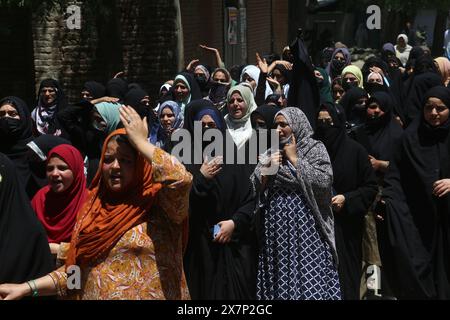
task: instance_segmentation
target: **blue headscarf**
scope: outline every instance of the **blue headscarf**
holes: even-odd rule
[[[217,129],[222,130],[221,123],[222,123],[220,119],[218,117],[217,112],[216,112],[212,109],[203,109],[195,115],[194,120],[195,121],[201,121],[201,120],[205,115],[209,115],[214,121],[216,124]]]
[[[183,126],[183,120],[180,106],[174,101],[169,100],[164,102],[160,107],[158,111],[158,119],[160,119],[164,109],[169,108],[173,113],[175,117],[175,120],[172,126],[173,129],[177,129]],[[166,143],[167,139],[171,139],[170,138],[160,122],[159,125],[154,128],[150,134],[150,142],[158,147],[163,148]]]

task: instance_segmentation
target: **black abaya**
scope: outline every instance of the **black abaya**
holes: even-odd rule
[[[13,103],[20,117],[20,125],[12,132],[7,118],[0,119],[0,151],[13,161],[17,171],[18,177],[20,182],[26,190],[30,200],[39,189],[34,183],[29,164],[28,154],[29,150],[27,145],[32,139],[32,123],[29,109],[24,101],[17,97],[10,96],[5,98],[0,101],[0,105],[1,105],[8,101]]]
[[[3,154],[0,154],[0,264],[0,283],[21,283],[44,276],[53,270],[54,266],[52,260],[45,230],[40,223],[32,209],[23,187],[19,181],[16,169],[11,160]]]
[[[194,299],[210,299],[229,300],[254,299],[256,287],[256,250],[254,240],[250,232],[251,219],[255,206],[249,179],[249,171],[245,165],[238,165],[225,163],[219,173],[212,180],[207,180],[200,172],[200,165],[196,164],[186,165],[186,167],[194,176],[190,199],[189,240],[185,255],[185,271],[191,296]],[[219,119],[220,123],[215,125],[225,134],[226,126],[218,110],[208,100],[197,100],[186,107],[185,128],[193,133],[193,120],[196,114],[205,109],[210,109],[215,115],[215,119]],[[220,221],[234,220],[235,228],[230,244],[220,244],[213,242],[212,227]]]
[[[399,298],[408,299],[450,299],[450,261],[449,257],[450,247],[449,229],[450,195],[448,194],[440,198],[433,195],[433,185],[436,181],[450,178],[450,143],[449,139],[450,121],[438,127],[431,127],[421,116],[406,130],[398,147],[388,173],[385,178],[385,189],[383,198],[386,203],[386,221],[381,224],[381,250],[383,265],[395,295]],[[435,97],[441,99],[446,105],[450,107],[450,90],[444,87],[437,87],[430,90],[425,97]]]
[[[369,160],[367,151],[359,144],[348,137],[345,131],[345,118],[343,114],[339,114],[333,104],[326,104],[322,107],[328,111],[333,121],[333,127],[319,122],[316,133],[316,138],[324,142],[331,159],[333,170],[333,187],[336,195],[343,195],[345,199],[345,204],[341,212],[334,214],[335,220],[335,231],[336,243],[339,260],[339,272],[341,289],[345,300],[360,300],[360,283],[362,268],[362,239],[365,226],[364,218],[373,202],[377,193],[377,185],[375,175]]]

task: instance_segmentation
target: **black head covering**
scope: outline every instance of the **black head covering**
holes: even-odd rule
[[[411,50],[410,52],[409,59],[412,60],[416,60],[421,57],[425,55],[425,52],[422,47],[418,46],[414,46]]]
[[[428,72],[433,72],[437,74],[439,73],[439,71],[437,67],[435,62],[431,56],[427,55],[423,55],[415,60],[414,69],[414,75],[419,75]]]
[[[226,147],[225,140],[227,129],[225,121],[221,113],[212,103],[212,102],[206,99],[198,99],[190,102],[185,109],[183,128],[189,131],[191,138],[191,165],[187,170],[199,170],[201,166],[200,164],[196,163],[199,147],[202,151],[213,142],[196,140],[197,136],[195,133],[195,122],[197,122],[200,115],[206,112],[213,118],[216,124],[216,128],[222,133],[222,137],[223,153],[220,155],[224,156],[224,162],[225,160],[225,155]]]
[[[363,66],[362,70],[364,87],[368,94],[372,94],[373,92],[380,91],[388,92],[388,88],[383,77],[383,85],[381,85],[374,83],[368,83],[368,77],[371,73],[370,68],[374,67],[378,67],[379,68],[383,71],[384,75],[387,75],[388,70],[388,66],[381,58],[375,57],[372,57],[368,58]]]
[[[70,141],[67,140],[63,138],[51,135],[42,135],[29,142],[27,145],[31,150],[37,154],[42,161],[46,161],[47,159],[46,158],[48,154],[50,150],[51,150],[57,146],[64,144],[66,144],[71,145]],[[44,154],[45,158],[41,158]]]
[[[409,123],[413,121],[420,113],[423,107],[423,99],[426,93],[433,87],[442,85],[442,80],[439,74],[434,72],[427,72],[413,77],[413,79],[409,93],[407,98],[406,111],[406,118]]]
[[[422,108],[421,119],[421,130],[423,130],[423,133],[427,135],[427,137],[435,139],[445,139],[448,135],[450,127],[450,119],[443,124],[437,127],[433,127],[426,122],[424,116],[423,110]],[[436,86],[429,90],[425,95],[422,104],[424,107],[429,98],[439,98],[450,110],[450,89],[443,86]]]
[[[215,107],[211,101],[204,99],[199,99],[192,101],[186,106],[185,111],[184,120],[184,124],[183,128],[189,131],[193,137],[194,133],[194,123],[195,119],[198,114],[206,109],[210,110],[214,115],[215,122],[219,121],[219,123],[216,123],[217,128],[224,133],[226,132],[226,124],[220,111]]]
[[[272,129],[274,128],[275,118],[276,113],[281,110],[280,108],[272,105],[261,105],[252,113],[251,117],[252,127],[255,128],[255,123],[254,116],[256,115],[260,115],[264,120],[266,124],[266,128],[268,129]]]
[[[64,110],[67,105],[67,99],[63,90],[60,84],[57,80],[48,78],[50,79],[45,79],[40,83],[38,98],[37,105],[41,105],[42,104],[41,97],[41,90],[45,87],[51,87],[56,88],[57,92],[57,96],[55,102],[53,103],[57,105],[57,110]]]
[[[142,86],[140,84],[136,83],[130,83],[128,86],[128,90],[136,89],[140,89],[143,90]]]
[[[94,99],[98,99],[103,97],[106,96],[106,89],[104,85],[98,82],[93,81],[89,81],[84,84],[83,89],[89,92],[93,98]]]
[[[143,118],[148,115],[148,107],[141,103],[142,99],[149,96],[147,92],[145,92],[142,88],[138,87],[134,87],[128,91],[124,98],[124,104],[128,105],[135,109],[138,114]]]
[[[367,78],[371,72],[369,68],[376,67],[381,68],[385,75],[386,74],[388,70],[388,65],[380,58],[373,56],[367,59],[363,66],[361,70],[363,74],[364,79],[367,80]]]
[[[117,79],[112,79],[107,83],[106,88],[106,92],[107,96],[112,97],[118,98],[122,101],[123,101],[128,90],[128,84],[125,80],[120,78],[115,78]]]
[[[3,119],[0,120],[0,137],[2,142],[0,148],[0,152],[5,152],[8,145],[14,144],[18,141],[28,139],[32,136],[32,127],[31,116],[28,107],[25,102],[21,99],[13,96],[3,98],[0,102],[0,106],[8,102],[11,102],[17,111],[20,117],[20,124],[12,131],[7,129],[7,120]]]
[[[385,179],[385,188],[383,192],[383,198],[386,203],[386,220],[382,230],[385,234],[382,253],[390,258],[384,260],[383,266],[397,297],[401,299],[450,299],[450,285],[448,279],[450,278],[448,253],[450,246],[449,232],[450,228],[448,216],[450,208],[450,194],[439,198],[434,195],[433,190],[435,181],[450,178],[450,144],[449,137],[450,127],[448,121],[437,128],[432,128],[421,117],[408,127],[404,134],[398,147]],[[450,103],[450,94],[445,87],[440,86],[430,89],[424,96],[424,101],[430,97],[440,98],[444,103]]]
[[[277,107],[281,107],[279,100],[281,96],[281,95],[277,93],[273,93],[273,94],[268,95],[265,101],[266,104],[272,103],[276,104]]]
[[[13,103],[20,116],[19,126],[14,130],[15,132],[11,133],[11,120],[7,118],[0,119],[0,151],[10,158],[13,161],[17,168],[19,178],[24,187],[27,187],[30,179],[30,171],[28,161],[28,152],[27,143],[32,140],[32,124],[29,110],[25,102],[19,98],[11,96],[12,97],[7,97],[0,100],[0,105],[1,105],[8,101]]]
[[[33,113],[34,124],[37,131],[36,135],[45,134],[56,134],[62,136],[66,136],[67,134],[58,119],[57,114],[61,111],[65,110],[68,104],[67,99],[61,86],[56,80],[52,79],[46,79],[41,82],[38,95],[37,105]],[[45,87],[51,87],[56,89],[56,98],[52,105],[46,105],[43,100],[42,89]]]
[[[393,117],[393,102],[389,94],[382,92],[376,92],[368,100],[367,105],[369,105],[373,102],[376,102],[384,113],[384,116],[374,119],[367,119],[365,128],[369,143],[368,150],[369,154],[379,160],[388,161],[391,159],[394,149],[395,142],[399,139],[403,132],[401,127]]]
[[[315,133],[315,138],[323,142],[326,147],[329,154],[332,162],[335,160],[339,150],[347,138],[346,131],[345,115],[342,109],[337,109],[333,103],[328,102],[324,102],[321,106],[320,111],[328,111],[332,120],[333,124],[328,124],[318,121],[317,126]]]
[[[275,114],[281,110],[279,107],[271,105],[262,105],[257,108],[251,115],[251,119],[252,127],[256,130],[258,146],[258,154],[262,154],[271,146],[271,142],[272,132],[268,131],[267,137],[267,141],[264,149],[260,139],[261,138],[256,127],[255,115],[259,115],[263,118],[266,125],[264,129],[269,130],[275,129]]]
[[[280,71],[281,74],[286,78],[286,82],[287,84],[291,83],[292,79],[292,71],[287,69],[284,65],[280,64],[278,64],[274,67],[274,71],[276,69]]]
[[[46,234],[31,207],[30,202],[26,195],[23,187],[19,181],[15,166],[11,160],[5,155],[0,153],[0,255],[0,283],[21,283],[44,276],[53,270],[54,266],[52,261]]]
[[[365,121],[366,108],[359,107],[358,102],[362,97],[367,97],[367,93],[363,88],[355,87],[346,92],[340,101],[339,104],[343,107],[347,121],[358,125]],[[354,107],[357,106],[357,108]]]

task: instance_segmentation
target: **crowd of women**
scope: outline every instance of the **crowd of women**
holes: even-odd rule
[[[270,62],[256,54],[256,65],[226,67],[216,49],[200,46],[216,55],[216,69],[194,60],[183,70],[161,86],[158,102],[152,103],[147,92],[137,83],[129,83],[119,75],[105,85],[90,80],[80,90],[80,103],[68,104],[62,87],[54,78],[41,81],[36,106],[30,110],[22,99],[12,96],[0,100],[0,299],[52,296],[67,299],[94,299],[357,300],[374,296],[404,299],[450,299],[450,88],[450,61],[446,58],[433,59],[428,48],[408,47],[406,35],[399,35],[396,45],[386,43],[378,55],[368,58],[361,69],[353,64],[349,49],[342,43],[324,49],[318,62],[313,64],[301,39],[283,50],[283,56]],[[192,135],[199,125],[204,135],[214,130],[221,133],[222,141],[204,139],[200,145],[191,141],[191,160],[183,162],[170,154],[178,144],[171,136],[182,128]],[[224,150],[210,148],[213,143],[225,145],[227,139],[234,142],[234,155],[243,150],[247,156],[242,164]],[[381,285],[366,284],[366,270],[381,270]],[[277,130],[278,148],[270,147],[271,135],[258,134],[268,129]],[[256,155],[250,152],[252,139],[259,141]],[[199,162],[193,159],[197,149],[204,152]],[[80,286],[73,285],[73,277],[78,277]]]

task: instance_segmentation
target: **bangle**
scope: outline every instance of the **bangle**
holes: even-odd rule
[[[30,289],[30,295],[34,294],[33,293],[33,289],[30,283],[30,281],[28,281],[26,282]]]
[[[31,280],[26,283],[29,285],[29,286],[31,290],[31,295],[34,299],[34,297],[38,297],[39,295],[39,294],[35,280]]]

